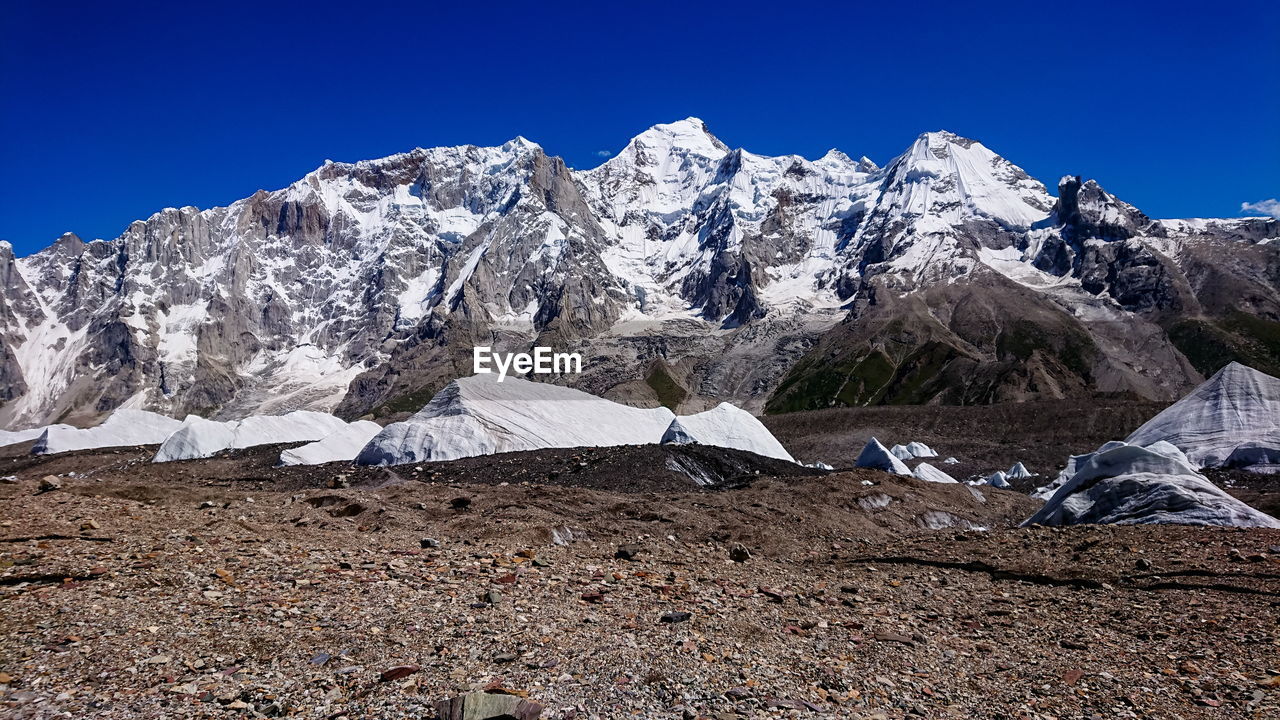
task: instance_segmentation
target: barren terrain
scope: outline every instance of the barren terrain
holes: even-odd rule
[[[147,447],[0,460],[0,475],[19,478],[0,487],[0,706],[8,717],[139,718],[432,718],[432,703],[471,688],[498,687],[530,696],[549,718],[1268,718],[1280,713],[1280,532],[1154,527],[1013,528],[1038,505],[1019,493],[924,483],[868,470],[815,475],[728,450],[644,447],[553,451],[393,468],[271,468],[276,447],[205,460],[151,466]],[[667,464],[674,458],[720,470],[726,489],[703,489]],[[41,479],[53,475],[62,488],[41,492]]]

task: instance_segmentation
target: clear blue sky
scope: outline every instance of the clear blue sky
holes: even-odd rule
[[[1280,3],[1224,1],[1208,3],[870,3],[744,2],[722,3],[410,3],[391,9],[374,2],[255,4],[12,3],[0,19],[0,234],[25,255],[70,230],[87,238],[116,237],[130,221],[169,205],[209,207],[288,184],[328,159],[348,161],[376,157],[420,146],[499,143],[522,134],[577,167],[591,167],[649,125],[696,114],[726,143],[761,153],[819,156],[831,146],[884,163],[925,130],[945,129],[976,138],[1051,185],[1065,172],[1092,177],[1154,216],[1235,216],[1242,203],[1280,196]]]

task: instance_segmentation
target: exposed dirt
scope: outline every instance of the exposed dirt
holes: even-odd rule
[[[270,468],[278,447],[198,461],[151,466],[148,448],[0,460],[0,474],[20,478],[0,488],[0,710],[7,717],[180,718],[284,716],[306,718],[432,718],[431,703],[467,689],[498,684],[546,705],[546,718],[1268,718],[1280,714],[1280,532],[1166,527],[1011,528],[1038,505],[1018,493],[923,483],[872,471],[779,475],[747,456],[704,449],[620,448],[545,452],[389,469]],[[704,489],[665,464],[675,456],[729,469],[728,488]],[[38,492],[41,477],[59,474],[60,490]]]

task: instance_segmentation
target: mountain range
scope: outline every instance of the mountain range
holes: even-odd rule
[[[818,159],[762,156],[724,145],[696,118],[653,126],[596,169],[577,171],[522,137],[498,146],[429,148],[353,164],[328,162],[289,186],[212,209],[169,208],[131,224],[117,239],[85,242],[70,233],[27,258],[0,241],[0,427],[15,429],[55,422],[88,423],[118,406],[223,419],[301,409],[332,411],[346,417],[414,412],[450,380],[471,373],[471,348],[479,343],[517,351],[539,344],[582,353],[584,373],[556,380],[618,401],[695,412],[727,400],[756,411],[781,412],[844,405],[911,403],[973,404],[1122,392],[1157,400],[1177,398],[1232,360],[1280,374],[1280,223],[1270,218],[1157,220],[1076,175],[1063,177],[1054,192],[980,143],[946,132],[926,132],[885,166],[833,150]]]

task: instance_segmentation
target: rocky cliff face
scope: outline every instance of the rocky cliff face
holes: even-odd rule
[[[1280,255],[1272,219],[1154,221],[1089,181],[1064,177],[1055,199],[1041,184],[979,143],[944,132],[926,133],[885,167],[834,150],[821,158],[767,157],[725,146],[693,118],[647,130],[599,168],[577,172],[521,137],[498,147],[433,148],[355,164],[327,163],[288,187],[208,210],[166,208],[109,241],[84,242],[71,234],[28,258],[0,245],[0,426],[23,427],[60,419],[79,422],[121,405],[221,417],[303,408],[333,410],[349,415],[415,409],[447,380],[470,371],[470,347],[478,342],[516,349],[539,343],[584,352],[587,373],[564,381],[622,400],[648,403],[675,398],[689,411],[727,400],[776,410],[867,402],[988,402],[1104,389],[1171,398],[1229,359],[1280,363]]]

